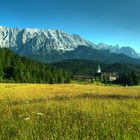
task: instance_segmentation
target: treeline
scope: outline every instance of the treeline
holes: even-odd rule
[[[118,80],[115,82],[119,84],[132,86],[133,85],[139,85],[140,83],[140,72],[136,72],[132,71],[133,72],[120,73],[119,76]]]
[[[51,83],[49,84],[58,83],[69,83],[71,79],[70,76],[70,74],[66,71],[60,68],[56,68],[56,67],[45,64],[31,60],[24,57],[20,57],[7,49],[0,49],[0,82],[8,82],[27,83]]]

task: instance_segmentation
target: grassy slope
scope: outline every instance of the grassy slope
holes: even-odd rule
[[[121,140],[127,140],[131,139],[138,140],[140,139],[140,87],[108,87],[89,85],[67,84],[69,85],[50,85],[16,84],[0,84],[0,115],[1,113],[0,122],[0,140],[16,140],[14,139],[23,140],[46,140],[50,139],[67,140],[67,139],[74,140],[84,139],[101,140],[110,140],[114,139]]]

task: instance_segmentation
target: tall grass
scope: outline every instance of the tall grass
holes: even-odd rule
[[[66,85],[53,85],[11,84],[0,84],[0,140],[114,140],[112,139],[121,140],[140,140],[140,87],[106,87],[102,86],[70,84]]]

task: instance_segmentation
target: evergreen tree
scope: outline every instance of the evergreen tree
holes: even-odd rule
[[[119,78],[117,82],[120,84],[126,85],[130,85],[130,86],[134,85],[138,85],[140,82],[140,73],[136,72],[128,72],[124,73],[121,73],[119,76]]]
[[[3,77],[3,67],[1,61],[0,62],[0,81],[2,81]]]

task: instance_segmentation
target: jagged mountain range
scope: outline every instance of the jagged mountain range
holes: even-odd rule
[[[103,43],[97,44],[95,44],[82,38],[78,35],[74,34],[70,35],[62,31],[58,30],[51,30],[31,29],[27,29],[12,28],[4,27],[0,26],[0,47],[3,48],[8,48],[12,50],[21,55],[45,62],[53,62],[65,59],[69,59],[70,56],[72,60],[73,54],[74,53],[76,52],[76,56],[74,56],[78,58],[78,54],[82,54],[81,53],[80,51],[88,51],[86,52],[88,53],[84,52],[82,57],[82,55],[80,55],[80,58],[85,59],[83,58],[88,59],[87,57],[89,56],[89,51],[91,51],[93,56],[94,55],[93,50],[96,54],[96,50],[103,52],[102,53],[107,50],[109,50],[109,55],[112,54],[123,54],[133,58],[140,58],[140,56],[135,50],[130,47],[119,47],[118,45],[114,46],[110,45],[107,45]],[[82,50],[81,48],[82,46],[83,48]],[[80,46],[80,49],[78,49],[79,47]]]
[[[94,46],[94,44],[81,38],[80,36],[73,34],[74,35],[69,35],[59,30],[49,30],[31,29],[22,29],[14,28],[0,27],[0,45],[1,47],[12,48],[16,50],[24,50],[27,54],[29,50],[29,53],[37,53],[41,54],[52,51],[52,50],[59,51],[69,51],[74,50],[77,46],[81,45],[90,46]]]

